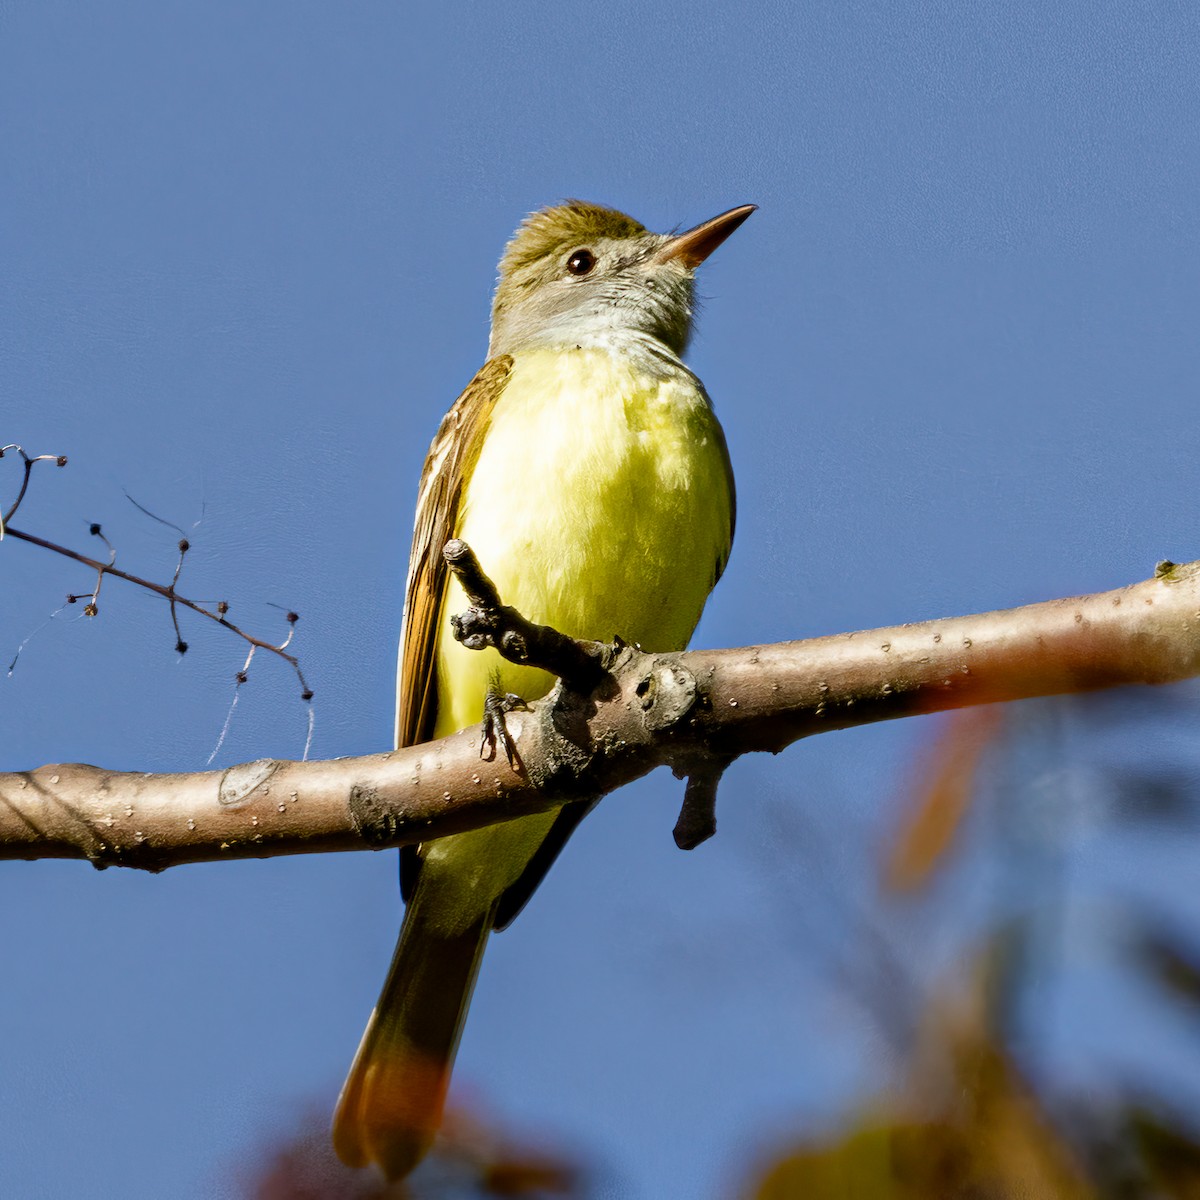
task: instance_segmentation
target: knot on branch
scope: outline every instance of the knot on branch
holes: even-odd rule
[[[374,849],[392,846],[405,829],[405,821],[396,813],[394,805],[387,803],[378,788],[357,783],[350,787],[348,809],[354,829],[368,846]]]
[[[652,670],[636,684],[636,693],[640,702],[646,727],[653,732],[663,732],[675,726],[690,714],[696,703],[698,695],[698,685],[694,674],[681,663],[675,660],[660,658],[653,661]]]

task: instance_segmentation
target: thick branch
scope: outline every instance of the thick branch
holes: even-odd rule
[[[519,774],[502,762],[480,762],[474,730],[394,753],[316,763],[262,761],[215,772],[176,775],[120,773],[74,764],[0,776],[0,858],[72,857],[155,870],[183,862],[391,846],[432,838],[610,791],[664,763],[696,779],[749,751],[773,751],[813,733],[963,706],[1123,685],[1173,682],[1200,674],[1200,562],[1183,567],[1161,564],[1155,578],[1121,590],[997,612],[788,643],[728,650],[649,654],[627,646],[611,648],[609,671],[586,693],[562,685],[530,711],[507,718],[524,770]],[[696,794],[694,811],[703,817],[705,795]]]

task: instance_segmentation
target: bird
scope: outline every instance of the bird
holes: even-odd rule
[[[745,203],[682,232],[655,234],[623,211],[573,199],[529,214],[508,243],[499,265],[486,361],[439,425],[421,474],[402,621],[397,682],[396,745],[405,748],[478,723],[490,691],[532,700],[547,694],[555,680],[543,670],[504,662],[494,650],[472,651],[454,641],[449,618],[469,605],[442,558],[443,546],[454,537],[468,542],[505,601],[529,619],[581,639],[610,640],[617,636],[655,652],[684,649],[729,558],[735,522],[734,479],[725,437],[702,382],[682,361],[693,327],[696,270],[757,208]],[[579,800],[555,812],[538,813],[401,850],[401,891],[408,904],[391,966],[337,1104],[332,1128],[335,1152],[350,1167],[376,1164],[390,1181],[405,1177],[428,1151],[440,1124],[452,1066],[481,959],[490,934],[509,925],[591,805]]]

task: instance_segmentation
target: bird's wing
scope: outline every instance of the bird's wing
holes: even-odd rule
[[[736,528],[736,491],[732,463],[723,429],[718,421],[714,420],[715,435],[718,441],[722,457],[727,484],[730,507],[729,518],[729,534],[723,552],[715,562],[712,584],[713,588],[721,577],[728,562]]]
[[[406,587],[397,676],[396,746],[401,749],[427,740],[433,736],[438,706],[435,653],[448,573],[441,549],[453,536],[464,486],[472,469],[492,411],[512,371],[512,357],[499,356],[486,362],[444,417],[432,443],[421,476]],[[400,848],[400,890],[406,903],[413,895],[421,863],[418,845]]]
[[[437,711],[437,689],[435,655],[438,633],[437,625],[442,608],[448,574],[441,550],[453,536],[464,486],[478,456],[480,444],[495,405],[511,372],[513,359],[507,355],[490,359],[479,371],[443,419],[430,448],[420,480],[412,546],[408,569],[397,678],[396,746],[402,748],[428,740],[433,734]]]

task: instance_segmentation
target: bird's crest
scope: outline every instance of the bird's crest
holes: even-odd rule
[[[523,222],[507,246],[499,267],[501,278],[505,277],[539,260],[552,251],[582,247],[601,239],[631,238],[646,233],[645,226],[618,210],[578,200],[569,200],[561,204],[530,214]]]

